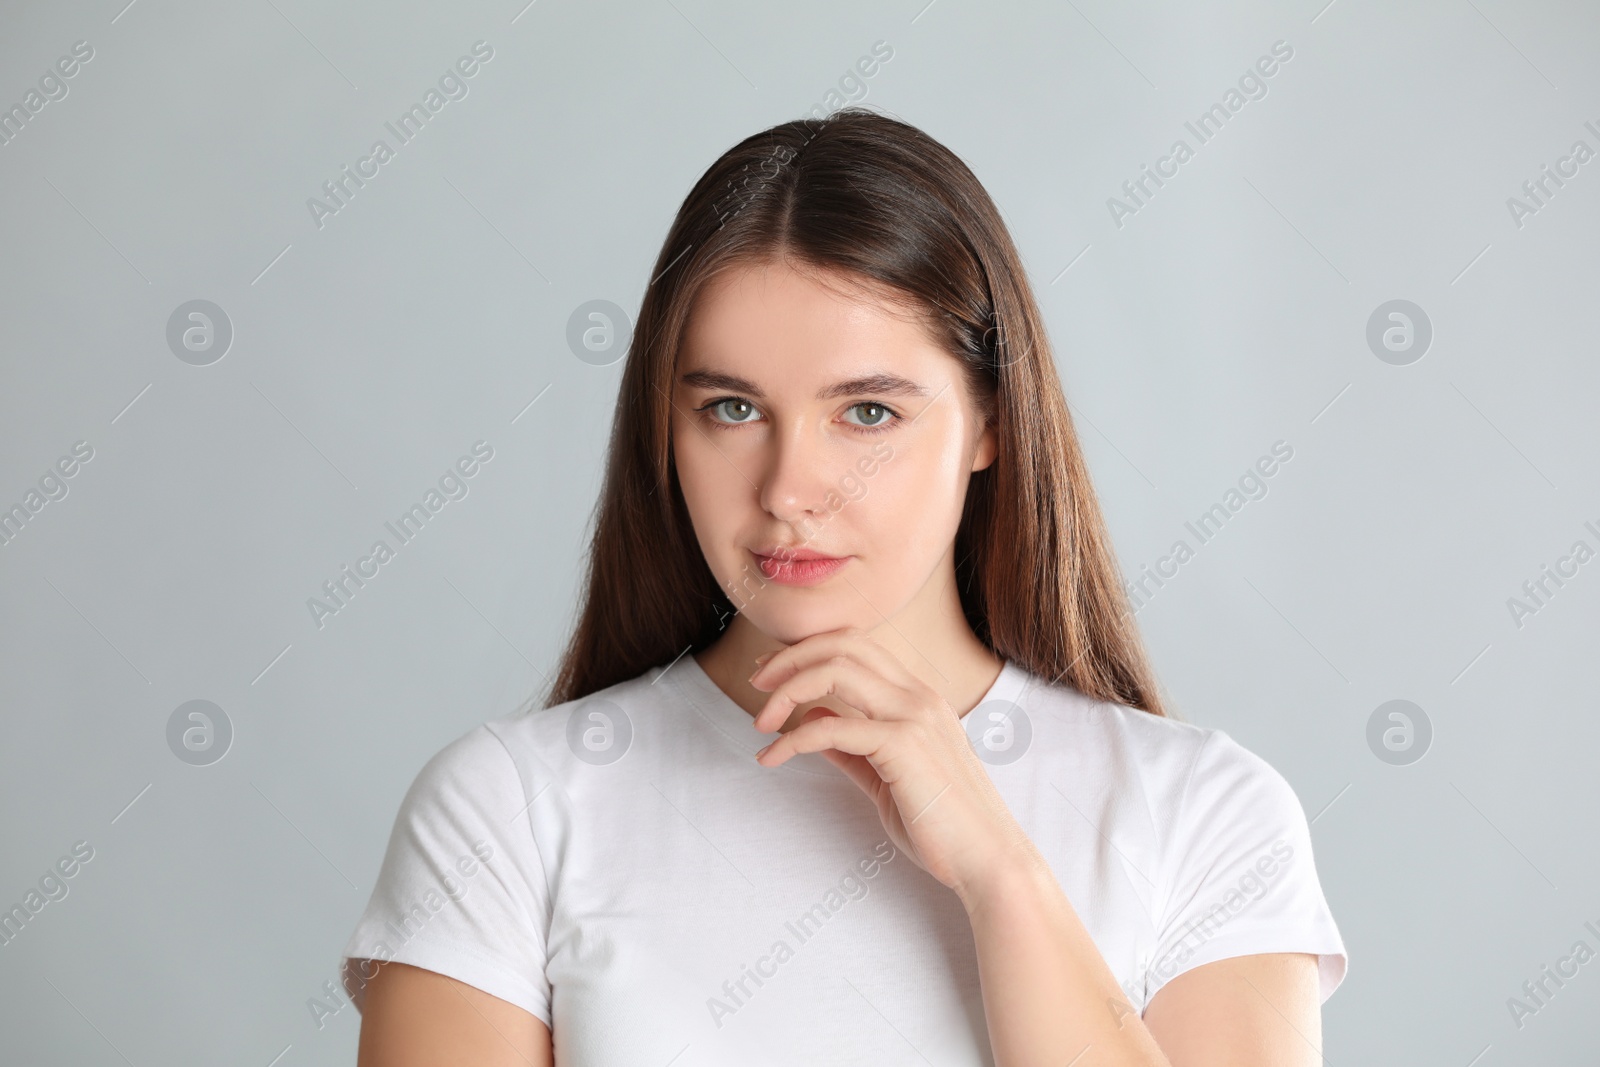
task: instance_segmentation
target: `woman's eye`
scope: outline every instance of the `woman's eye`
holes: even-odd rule
[[[870,428],[874,428],[884,425],[894,414],[890,409],[880,404],[869,402],[865,402],[850,407],[849,411],[862,413],[861,421],[854,424]]]
[[[699,409],[710,414],[712,422],[720,426],[728,427],[761,421],[762,417],[758,409],[748,400],[738,397],[724,397],[709,402]],[[847,408],[846,421],[864,430],[876,430],[884,428],[899,415],[884,405],[874,402],[861,402]]]
[[[708,407],[714,413],[721,412],[728,417],[719,419],[719,421],[735,424],[751,421],[756,413],[754,406],[747,401],[739,398],[728,398],[713,403]]]

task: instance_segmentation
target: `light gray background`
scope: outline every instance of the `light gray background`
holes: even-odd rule
[[[580,362],[564,340],[570,314],[601,298],[635,313],[672,213],[703,168],[740,137],[818,106],[876,40],[894,48],[864,99],[922,127],[966,159],[997,201],[1028,264],[1124,569],[1153,563],[1279,439],[1295,456],[1138,614],[1162,681],[1183,718],[1224,729],[1287,775],[1313,822],[1317,868],[1352,957],[1349,978],[1323,1011],[1330,1064],[1532,1065],[1594,1062],[1600,961],[1590,962],[1519,1030],[1506,1002],[1600,923],[1595,675],[1600,562],[1590,562],[1519,628],[1506,602],[1579,540],[1600,549],[1594,353],[1600,160],[1590,162],[1519,228],[1506,201],[1580,139],[1600,150],[1600,14],[1593,4],[1493,1],[1182,4],[738,4],[713,2],[369,4],[109,2],[8,4],[0,13],[0,105],[10,108],[80,39],[96,54],[0,154],[1,506],[10,508],[80,439],[95,455],[0,554],[4,728],[0,759],[0,904],[9,909],[80,839],[96,853],[0,956],[0,1041],[15,1064],[351,1064],[359,1021],[350,1007],[317,1028],[310,1011],[372,886],[400,795],[428,755],[481,720],[513,712],[551,673],[567,629],[621,366]],[[470,486],[321,630],[305,605],[480,438],[496,450]],[[495,57],[320,230],[305,204],[481,38]],[[1115,226],[1106,200],[1153,162],[1278,39],[1295,55],[1136,215]],[[203,368],[180,361],[165,342],[168,316],[193,298],[217,302],[236,332],[226,357]],[[167,719],[193,698],[220,704],[236,732],[224,760],[196,768],[167,748]],[[1368,749],[1368,717],[1396,697],[1417,702],[1434,725],[1425,759],[1392,767]],[[1395,367],[1368,348],[1367,318],[1392,298],[1417,302],[1435,330],[1423,359]]]

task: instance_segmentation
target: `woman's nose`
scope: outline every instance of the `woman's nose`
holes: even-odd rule
[[[811,428],[801,424],[793,424],[783,428],[771,438],[771,452],[766,458],[766,468],[759,483],[762,507],[775,517],[786,522],[793,522],[827,511],[826,496],[831,483],[827,444]]]

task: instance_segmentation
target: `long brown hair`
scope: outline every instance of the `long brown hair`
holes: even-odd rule
[[[961,603],[974,633],[994,652],[1050,682],[1066,682],[1089,697],[1166,715],[1143,650],[1025,270],[997,208],[966,164],[914,125],[854,106],[824,117],[788,121],[744,139],[715,161],[688,193],[663,244],[644,295],[623,370],[579,616],[545,706],[576,700],[714,643],[734,608],[705,561],[690,524],[669,447],[670,405],[678,348],[695,296],[708,281],[732,267],[777,258],[847,278],[913,308],[944,348],[962,362],[975,405],[997,428],[996,461],[971,477],[956,540],[955,565]]]

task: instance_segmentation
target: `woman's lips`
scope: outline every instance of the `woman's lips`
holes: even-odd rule
[[[782,585],[805,586],[819,583],[834,575],[851,557],[826,557],[803,559],[791,559],[764,555],[752,552],[763,575],[770,580]]]

